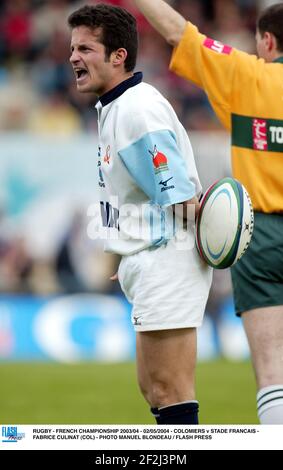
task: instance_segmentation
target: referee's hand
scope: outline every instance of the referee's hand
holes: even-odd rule
[[[118,279],[118,273],[117,272],[109,278],[111,279],[109,280],[113,281],[117,281]]]

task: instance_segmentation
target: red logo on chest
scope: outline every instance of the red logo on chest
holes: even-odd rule
[[[156,173],[159,173],[161,171],[168,171],[168,160],[166,156],[162,153],[158,151],[156,144],[153,151],[149,150],[150,155],[151,153],[153,163],[155,170]]]
[[[108,164],[110,164],[110,157],[111,159],[110,152],[110,145],[108,145],[106,149],[106,153],[103,159],[104,162]]]
[[[268,149],[267,136],[267,123],[265,119],[261,119],[255,118],[252,122],[253,144],[253,148],[256,150],[266,150]]]

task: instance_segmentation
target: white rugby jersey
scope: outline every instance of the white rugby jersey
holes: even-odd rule
[[[171,105],[154,87],[142,82],[142,73],[138,72],[101,97],[96,106],[98,114],[99,147],[98,152],[98,181],[100,192],[101,236],[103,237],[105,251],[126,255],[132,254],[149,247],[161,245],[173,236],[176,229],[176,222],[171,206],[190,199],[201,192],[201,188],[188,135],[178,119]]]

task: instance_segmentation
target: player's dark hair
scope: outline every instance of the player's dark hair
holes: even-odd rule
[[[122,47],[127,50],[127,56],[125,62],[125,71],[130,72],[134,70],[136,63],[138,44],[138,37],[136,20],[128,11],[123,8],[101,3],[94,6],[88,5],[82,7],[71,14],[68,19],[68,23],[71,28],[74,28],[80,26],[85,26],[91,29],[101,28],[101,36],[100,41],[105,46],[106,58],[109,59],[111,53]]]
[[[262,37],[265,32],[272,33],[275,37],[277,41],[277,47],[278,51],[283,51],[283,3],[279,3],[271,6],[263,11],[260,15],[257,22],[257,27]]]

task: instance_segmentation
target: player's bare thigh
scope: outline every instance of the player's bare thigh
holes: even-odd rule
[[[255,370],[258,389],[262,388],[269,385],[283,383],[283,306],[272,306],[251,310],[242,314],[242,318],[250,347],[253,365]]]
[[[136,337],[137,347],[137,369],[139,385],[145,397],[151,406],[156,406],[158,407],[195,399],[194,385],[195,381],[194,377],[196,360],[196,328],[187,328],[185,329],[164,330],[145,332],[138,332]]]

